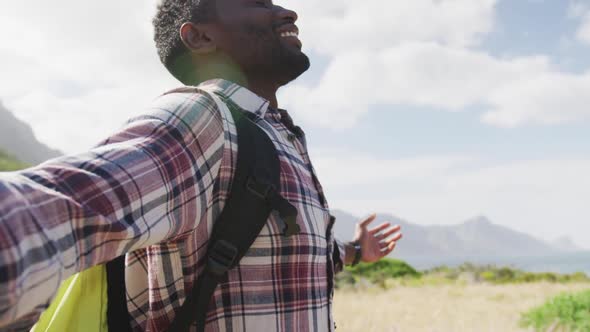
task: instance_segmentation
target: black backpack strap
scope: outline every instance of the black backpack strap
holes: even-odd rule
[[[111,261],[106,264],[107,282],[107,294],[108,298],[107,307],[107,325],[109,331],[131,332],[130,317],[127,305],[125,279],[125,254]]]
[[[197,326],[197,331],[204,331],[208,306],[217,285],[226,276],[228,271],[237,265],[253,243],[264,226],[272,210],[277,210],[285,223],[285,235],[290,236],[299,233],[299,226],[296,222],[297,209],[279,194],[280,180],[280,162],[274,145],[266,133],[259,128],[248,116],[255,116],[252,114],[230,109],[236,126],[238,141],[238,152],[236,169],[228,199],[220,216],[215,222],[209,242],[206,265],[180,309],[176,313],[175,318],[168,331],[179,332],[188,331],[194,321]]]

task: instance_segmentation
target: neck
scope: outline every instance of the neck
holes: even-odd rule
[[[271,107],[278,109],[278,103],[276,95],[278,90],[279,86],[273,84],[268,81],[268,75],[267,77],[263,77],[259,80],[253,79],[249,79],[247,88],[259,96],[269,101]]]
[[[259,96],[269,101],[271,107],[278,108],[278,103],[276,95],[279,87],[280,86],[268,81],[269,75],[248,75],[233,61],[229,57],[217,54],[215,57],[211,57],[199,59],[197,65],[198,70],[196,71],[193,84],[196,85],[211,79],[224,79],[243,86],[247,88]]]
[[[245,75],[239,67],[233,62],[220,56],[212,57],[204,59],[200,59],[196,64],[197,69],[193,78],[194,85],[197,85],[208,80],[215,79],[224,79],[243,86],[247,86],[248,81]]]

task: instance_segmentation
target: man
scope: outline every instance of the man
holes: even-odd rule
[[[334,329],[332,314],[333,275],[344,263],[351,264],[358,252],[362,261],[373,262],[389,254],[401,236],[398,227],[386,223],[369,230],[374,215],[359,223],[354,237],[356,246],[335,241],[332,235],[333,222],[321,187],[308,156],[304,134],[292,121],[288,113],[278,108],[277,90],[308,70],[309,60],[301,50],[295,13],[274,4],[269,0],[163,0],[154,21],[156,46],[162,61],[169,71],[187,86],[160,96],[146,113],[130,121],[125,127],[85,154],[60,158],[21,172],[2,174],[0,178],[0,329],[16,329],[32,325],[53,297],[61,282],[73,274],[124,255],[127,303],[132,329],[137,330],[162,331],[168,328],[202,270],[209,234],[227,199],[234,173],[237,150],[235,126],[228,110],[219,107],[208,93],[219,95],[229,109],[253,113],[257,124],[273,141],[281,162],[281,195],[297,208],[300,233],[289,237],[283,236],[280,218],[272,214],[248,253],[217,287],[208,308],[206,331],[324,331]]]

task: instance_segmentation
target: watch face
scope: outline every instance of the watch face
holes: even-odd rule
[[[356,242],[354,243],[355,255],[353,262],[352,263],[353,266],[358,264],[360,262],[362,254],[361,253],[361,248],[360,243]]]

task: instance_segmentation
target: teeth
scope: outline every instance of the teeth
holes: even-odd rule
[[[297,37],[299,33],[290,31],[288,32],[284,32],[279,35],[282,37]]]

